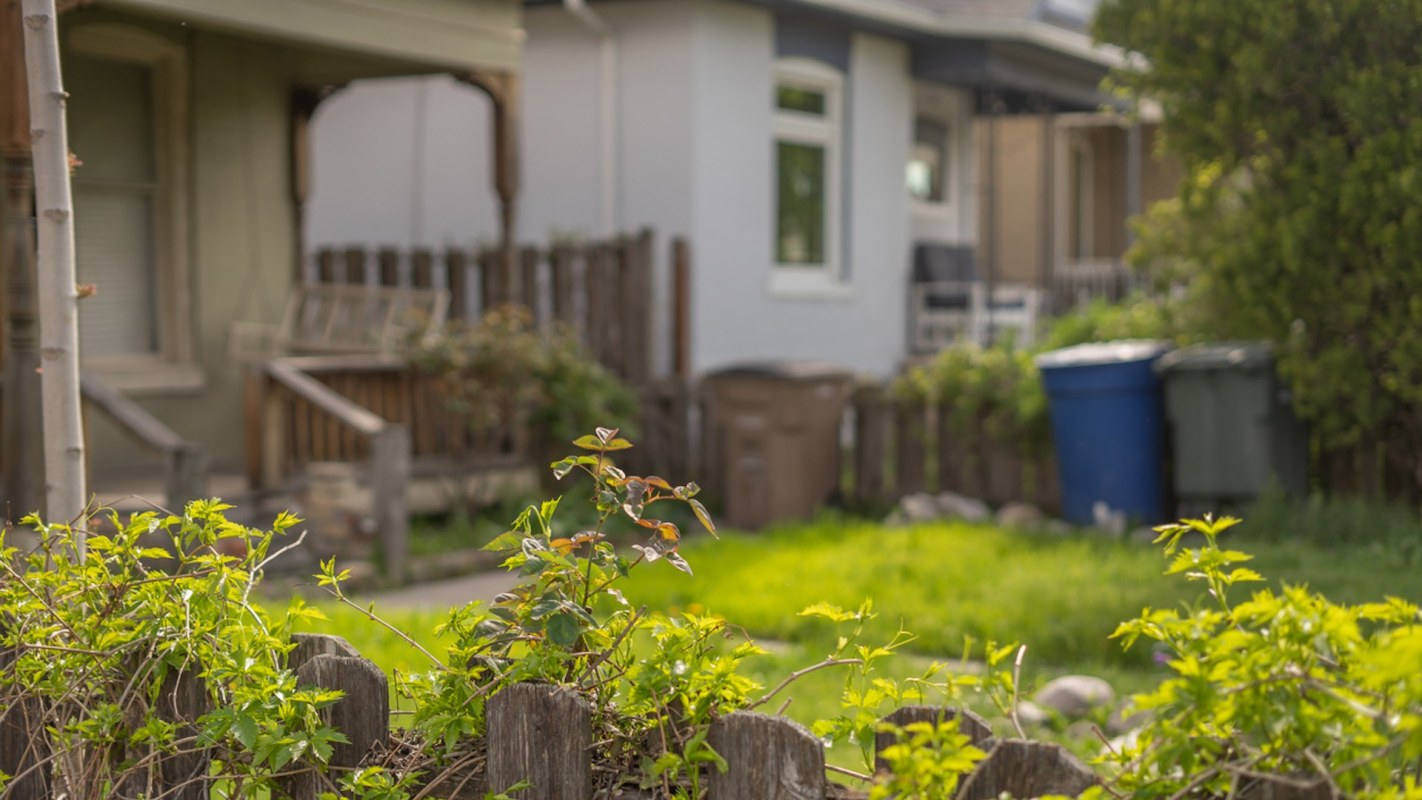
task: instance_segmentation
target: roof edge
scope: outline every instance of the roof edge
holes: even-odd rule
[[[1032,19],[1007,19],[952,16],[905,4],[896,0],[799,0],[805,4],[877,21],[886,24],[936,36],[1020,42],[1030,44],[1103,67],[1116,68],[1128,66],[1130,61],[1121,48],[1109,45],[1095,45],[1088,36],[1043,21]]]

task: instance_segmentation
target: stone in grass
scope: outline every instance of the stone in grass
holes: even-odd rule
[[[934,521],[939,518],[940,514],[939,506],[931,495],[924,493],[916,493],[905,496],[900,502],[898,509],[909,524]]]
[[[1050,713],[1040,705],[1029,700],[1023,700],[1018,702],[1016,709],[1017,720],[1023,727],[1041,727],[1047,725],[1051,719]]]
[[[952,492],[942,492],[936,496],[935,500],[941,516],[951,519],[958,519],[969,522],[982,522],[992,518],[991,508],[983,501]]]
[[[996,515],[996,522],[1001,526],[1020,528],[1031,528],[1039,526],[1044,520],[1044,513],[1036,506],[1023,502],[1013,501],[1007,503],[1000,508]]]
[[[1106,729],[1111,735],[1119,735],[1138,730],[1150,720],[1151,714],[1147,711],[1136,711],[1129,713],[1132,704],[1128,701],[1118,705],[1107,720]]]
[[[1051,681],[1034,695],[1033,701],[1045,708],[1069,718],[1083,717],[1094,709],[1114,704],[1115,694],[1109,683],[1098,677],[1083,675],[1066,675]]]

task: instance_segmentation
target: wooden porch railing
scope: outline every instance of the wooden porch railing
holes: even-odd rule
[[[90,373],[81,373],[81,398],[109,418],[124,432],[142,446],[158,453],[164,461],[166,501],[170,510],[178,513],[189,500],[205,497],[207,493],[207,458],[205,448],[200,443],[187,441],[124,394]]]
[[[276,359],[258,363],[249,368],[245,416],[248,435],[248,477],[254,487],[275,488],[297,467],[318,460],[364,460],[368,461],[379,550],[388,576],[396,580],[403,579],[408,548],[408,520],[406,492],[412,468],[412,444],[410,428],[403,423],[389,421],[311,375],[321,358],[303,359]]]

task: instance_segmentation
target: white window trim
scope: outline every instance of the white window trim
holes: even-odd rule
[[[67,33],[66,44],[71,51],[93,57],[135,63],[153,70],[154,118],[153,125],[158,189],[154,232],[155,284],[157,288],[158,351],[150,356],[98,357],[84,360],[83,366],[98,373],[116,388],[130,391],[180,391],[201,389],[206,381],[197,360],[196,337],[193,325],[189,216],[189,75],[187,47],[153,32],[122,24],[102,23],[77,27]]]
[[[844,75],[827,64],[807,58],[792,57],[778,60],[775,67],[774,90],[788,86],[819,92],[825,96],[825,114],[821,116],[785,110],[773,105],[773,144],[783,141],[823,147],[825,152],[824,264],[815,265],[778,263],[777,256],[779,230],[773,230],[770,258],[772,266],[767,287],[772,296],[836,298],[849,296],[851,287],[845,282],[841,250],[841,229],[843,210],[841,195],[843,165],[842,144]],[[772,149],[771,199],[775,207],[778,180],[776,158]]]

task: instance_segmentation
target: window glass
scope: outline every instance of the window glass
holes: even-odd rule
[[[154,135],[153,70],[147,66],[72,53],[64,65],[67,86],[73,98],[67,108],[72,149],[82,164],[73,178],[77,280],[97,286],[97,293],[79,303],[80,343],[85,356],[112,356],[156,353],[159,349],[154,241],[156,236],[157,154]]]
[[[906,170],[906,186],[911,197],[924,203],[942,203],[946,200],[947,130],[945,126],[934,121],[921,118],[915,123],[915,137]]]
[[[778,263],[817,265],[825,263],[826,155],[823,146],[778,141],[777,146],[777,226],[776,257]]]
[[[787,85],[779,85],[777,89],[777,107],[781,110],[797,112],[822,116],[826,115],[826,96],[822,91]]]

